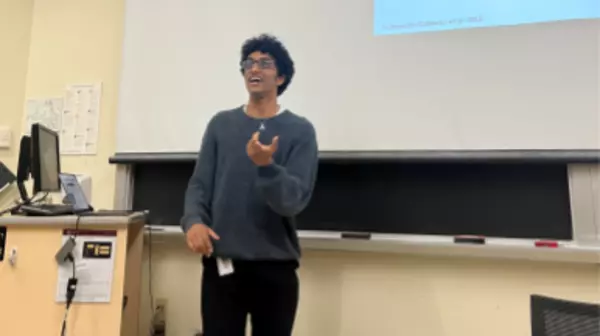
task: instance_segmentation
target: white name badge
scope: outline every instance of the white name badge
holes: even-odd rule
[[[218,271],[220,276],[224,276],[235,273],[234,272],[233,263],[231,259],[227,259],[217,258],[216,261],[217,261],[217,265]]]

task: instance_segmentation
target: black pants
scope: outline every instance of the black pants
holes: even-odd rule
[[[204,336],[245,336],[247,316],[250,315],[253,336],[291,336],[298,303],[299,284],[296,271],[298,267],[298,261],[233,261],[234,273],[223,276],[219,275],[215,258],[206,258],[202,261],[204,265],[202,285],[202,315]]]

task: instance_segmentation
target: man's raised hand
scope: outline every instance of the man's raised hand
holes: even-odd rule
[[[266,145],[262,144],[259,140],[259,132],[255,132],[250,139],[247,144],[247,153],[250,158],[256,165],[260,166],[264,166],[268,165],[272,162],[272,158],[273,154],[277,151],[278,145],[278,136],[274,137],[270,145]]]

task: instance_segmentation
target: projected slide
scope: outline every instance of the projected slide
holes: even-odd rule
[[[451,0],[374,0],[374,35],[380,35],[399,34],[484,27],[516,25],[545,22],[596,18],[600,18],[600,0]]]

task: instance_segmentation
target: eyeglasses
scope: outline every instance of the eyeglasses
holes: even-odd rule
[[[273,69],[275,66],[275,62],[271,59],[266,58],[262,58],[258,60],[251,59],[247,59],[241,62],[241,65],[242,69],[246,70],[250,70],[255,65],[253,64],[257,64],[259,68],[263,70],[268,69]]]

